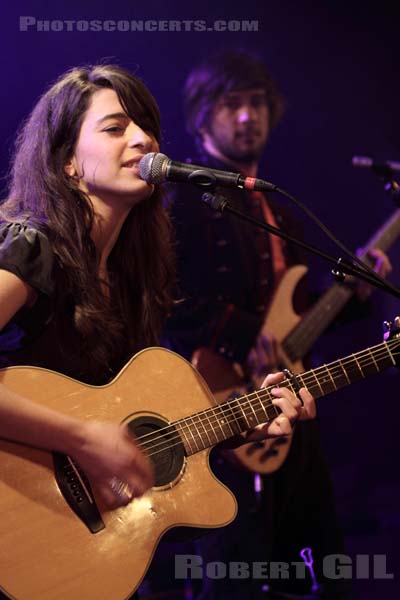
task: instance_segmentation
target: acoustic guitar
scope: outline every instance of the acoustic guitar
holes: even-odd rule
[[[235,518],[236,502],[232,493],[217,480],[209,468],[208,455],[211,447],[262,422],[272,420],[279,412],[272,402],[271,386],[218,405],[204,381],[191,364],[173,352],[159,348],[151,348],[138,353],[109,384],[99,387],[90,386],[45,369],[32,367],[13,367],[0,371],[0,381],[10,389],[48,407],[81,419],[94,419],[126,424],[154,465],[156,485],[142,497],[121,508],[109,511],[100,502],[85,475],[70,457],[33,448],[4,439],[0,440],[0,589],[13,600],[125,600],[137,589],[145,575],[156,547],[164,533],[175,526],[210,528],[225,526]],[[397,333],[390,340],[300,375],[301,382],[317,398],[395,365],[400,352],[400,340]]]

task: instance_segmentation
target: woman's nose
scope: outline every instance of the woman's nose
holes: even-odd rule
[[[131,123],[128,129],[128,146],[132,148],[138,147],[139,148],[146,152],[153,150],[155,142],[154,138],[143,130],[137,124]]]

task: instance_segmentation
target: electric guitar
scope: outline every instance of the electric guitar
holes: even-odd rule
[[[347,277],[345,283],[333,283],[304,316],[299,316],[294,310],[292,301],[296,287],[308,270],[305,265],[296,265],[287,270],[274,295],[261,331],[271,332],[278,343],[278,355],[280,367],[285,367],[294,373],[299,373],[304,370],[302,361],[317,340],[333,321],[355,293],[355,278]],[[230,452],[229,457],[238,467],[262,474],[270,474],[281,467],[289,453],[292,437],[284,439],[274,440],[266,440],[241,446]],[[193,355],[194,363],[208,383],[210,378],[217,383],[210,386],[219,403],[242,389],[243,380],[238,369],[232,369],[231,363],[202,347]],[[371,238],[363,249],[360,258],[368,262],[368,252],[375,247],[385,251],[400,237],[400,209],[397,209]],[[263,382],[261,377],[254,377],[252,385],[259,388]],[[221,381],[227,383],[222,390]],[[220,378],[216,377],[219,370]]]
[[[218,405],[204,381],[191,364],[173,352],[160,348],[149,348],[133,357],[111,383],[100,387],[90,386],[42,368],[14,367],[0,371],[0,381],[14,392],[31,398],[40,404],[84,420],[93,419],[126,424],[154,465],[155,486],[143,496],[116,510],[107,510],[95,496],[84,473],[68,456],[36,449],[4,439],[0,440],[0,589],[13,600],[68,600],[75,598],[102,600],[125,600],[137,589],[145,575],[157,545],[165,532],[175,526],[210,528],[225,526],[235,518],[237,506],[233,495],[209,470],[208,455],[212,446],[260,423],[273,419],[279,412],[272,402],[271,386]],[[395,365],[400,355],[400,334],[396,333],[390,340],[300,375],[301,382],[317,398]]]

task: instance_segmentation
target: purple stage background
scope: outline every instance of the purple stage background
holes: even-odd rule
[[[89,1],[62,0],[55,3],[41,1],[17,2],[1,9],[0,30],[2,76],[0,174],[6,176],[10,151],[17,128],[43,90],[63,71],[78,64],[101,61],[116,62],[138,73],[151,89],[161,108],[164,136],[163,151],[175,160],[184,160],[193,150],[183,124],[181,87],[191,66],[212,51],[229,46],[258,51],[269,66],[287,98],[288,109],[282,123],[272,135],[263,164],[261,176],[280,185],[303,201],[352,249],[362,245],[396,207],[371,172],[352,168],[351,157],[361,153],[381,160],[400,160],[399,34],[400,9],[390,9],[388,4],[346,1],[247,1],[239,6],[227,0],[198,3],[194,9],[189,3],[176,0],[166,3],[150,0],[141,3],[118,0],[103,5]],[[343,520],[350,554],[387,554],[387,571],[395,573],[395,580],[354,580],[355,599],[400,597],[399,574],[400,486],[395,457],[399,455],[399,374],[392,371],[321,401],[319,407],[322,436],[334,478],[339,511]],[[328,361],[381,341],[381,321],[400,313],[399,301],[377,291],[368,319],[336,329],[317,344],[318,361]],[[83,21],[130,20],[176,21],[192,31],[76,31],[77,25],[66,25],[66,21]],[[221,19],[229,26],[229,22],[257,21],[258,31],[194,31],[193,20],[207,21],[207,27]],[[307,241],[339,255],[308,221],[304,222]],[[20,17],[32,17],[62,31],[40,31],[33,24],[20,31]],[[329,279],[329,266],[312,258],[313,282]],[[400,286],[399,243],[390,252],[394,268],[391,280]]]

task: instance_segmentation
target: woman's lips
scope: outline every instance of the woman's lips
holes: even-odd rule
[[[128,168],[138,167],[138,164],[141,159],[144,155],[139,155],[127,161],[122,164],[123,167]]]

